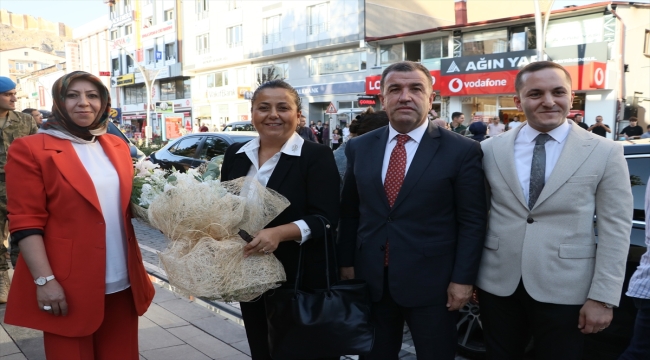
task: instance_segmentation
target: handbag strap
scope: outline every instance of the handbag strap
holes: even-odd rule
[[[331,286],[330,284],[329,261],[329,252],[328,243],[331,237],[331,230],[329,233],[328,231],[331,227],[328,219],[321,215],[316,214],[315,217],[318,218],[323,226],[324,238],[323,240],[325,249],[325,272],[327,288],[327,291],[329,294]],[[299,286],[301,283],[303,270],[304,272],[302,259],[303,253],[303,248],[301,244],[300,247],[298,262],[298,269],[294,286],[294,291],[297,293]],[[338,276],[337,262],[336,255],[336,251],[334,251],[335,270]],[[332,241],[332,246],[335,246],[333,242]]]

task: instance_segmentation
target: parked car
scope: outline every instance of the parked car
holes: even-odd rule
[[[618,308],[614,308],[614,315],[612,323],[604,331],[586,336],[585,345],[584,359],[613,360],[618,358],[628,345],[632,334],[636,313],[636,309],[631,298],[625,296],[630,279],[639,264],[641,257],[646,250],[645,239],[645,230],[646,226],[644,202],[647,182],[650,175],[650,139],[628,141],[624,142],[624,152],[630,174],[630,184],[621,184],[621,186],[631,186],[634,200],[634,208],[630,241],[630,249],[627,262],[625,280],[622,291],[621,301]],[[483,358],[485,351],[482,323],[480,317],[480,303],[474,295],[470,302],[460,310],[460,319],[457,325],[458,331],[458,352],[472,358]],[[530,339],[529,350],[534,346],[534,339]],[[595,232],[597,237],[597,226]]]
[[[226,149],[233,143],[239,143],[248,141],[258,137],[258,132],[237,131],[239,132],[219,133],[212,133],[208,132],[189,134],[169,142],[166,146],[151,154],[148,158],[154,163],[160,165],[161,168],[170,170],[175,169],[179,171],[184,172],[188,169],[197,167],[214,157],[225,154]]]
[[[134,145],[120,130],[116,125],[109,121],[108,124],[107,133],[114,135],[120,138],[126,142],[130,149],[131,158],[135,162],[139,161],[145,158],[145,154]]]
[[[226,125],[222,131],[224,132],[239,131],[251,131],[256,132],[256,130],[252,124],[251,121],[237,121],[235,122],[231,122]]]

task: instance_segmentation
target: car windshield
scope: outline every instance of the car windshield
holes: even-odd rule
[[[256,138],[256,136],[233,136],[232,139],[234,143],[239,143],[246,142],[252,140]]]

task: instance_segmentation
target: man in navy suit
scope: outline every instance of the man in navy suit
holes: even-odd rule
[[[454,359],[457,339],[456,326],[459,311],[471,297],[485,238],[487,212],[481,149],[479,143],[425,121],[435,95],[432,91],[432,81],[428,69],[417,63],[406,61],[387,66],[382,75],[379,97],[390,121],[389,125],[349,141],[346,150],[348,162],[342,193],[341,216],[338,247],[342,278],[361,278],[369,283],[373,305],[373,319],[376,325],[375,347],[365,359],[397,359],[401,346],[403,325],[405,320],[411,331],[418,359]]]

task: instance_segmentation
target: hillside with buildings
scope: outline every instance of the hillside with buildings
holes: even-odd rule
[[[12,13],[4,9],[0,9],[0,51],[4,50],[24,47],[33,48],[46,52],[64,51],[64,43],[72,40],[72,29],[63,23],[53,22],[40,18],[36,18],[32,16]]]

